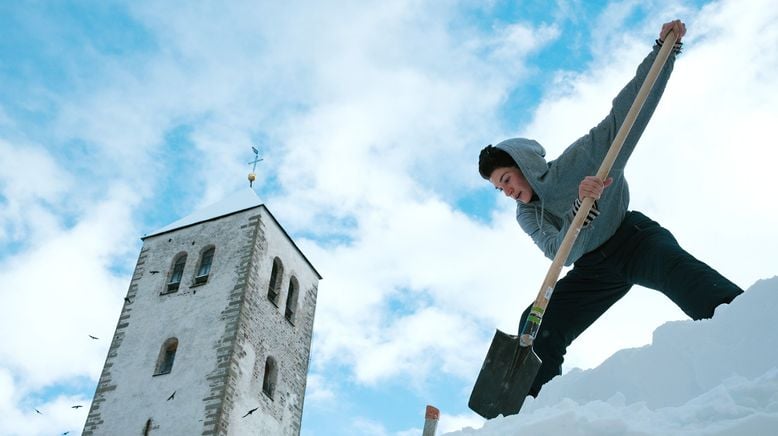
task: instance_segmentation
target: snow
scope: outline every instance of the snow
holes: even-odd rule
[[[256,193],[250,188],[246,188],[236,192],[215,203],[198,210],[162,228],[148,234],[144,237],[148,237],[213,219],[259,206],[263,203]]]
[[[639,348],[618,351],[599,367],[584,371],[576,369],[553,380],[544,387],[538,399],[528,398],[520,414],[486,421],[481,429],[466,428],[446,435],[453,436],[563,435],[778,435],[778,337],[775,333],[778,322],[778,277],[759,281],[730,304],[720,306],[712,319],[700,321],[675,321],[664,324],[654,331],[652,344]]]

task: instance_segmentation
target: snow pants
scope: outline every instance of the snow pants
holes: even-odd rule
[[[530,395],[537,396],[543,384],[560,374],[564,355],[567,347],[635,284],[660,291],[668,297],[694,320],[712,317],[718,305],[731,302],[742,290],[709,266],[693,257],[682,248],[670,232],[640,212],[630,211],[613,236],[601,246],[578,259],[565,277],[559,280],[543,317],[541,326],[533,345],[534,350],[543,362],[530,391]],[[523,312],[519,329],[523,326],[532,305]]]

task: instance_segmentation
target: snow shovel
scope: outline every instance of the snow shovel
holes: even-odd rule
[[[568,230],[547,274],[520,334],[516,336],[497,330],[486,356],[470,397],[468,405],[474,411],[483,417],[489,419],[502,415],[506,416],[518,413],[531,388],[542,362],[534,351],[532,346],[540,327],[543,316],[554,290],[555,285],[571,249],[594,202],[594,197],[585,197]],[[667,36],[615,138],[597,173],[598,178],[605,180],[657,77],[664,65],[677,39],[674,32],[670,31]]]

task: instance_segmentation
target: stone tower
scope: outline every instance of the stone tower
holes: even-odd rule
[[[297,435],[300,431],[319,274],[252,190],[247,189],[142,238],[143,244],[83,432],[88,435]]]

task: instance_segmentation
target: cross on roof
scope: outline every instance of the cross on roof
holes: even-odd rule
[[[252,172],[249,174],[248,178],[250,183],[250,187],[253,187],[253,182],[256,178],[255,172],[257,163],[263,160],[263,159],[259,157],[259,153],[258,149],[252,146],[252,149],[255,155],[255,157],[253,161],[247,163],[249,164],[253,164]]]

